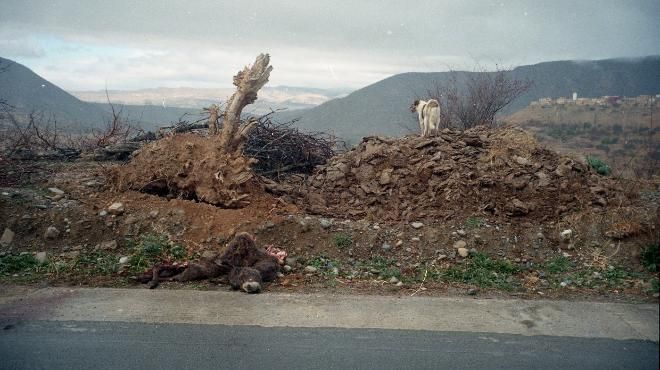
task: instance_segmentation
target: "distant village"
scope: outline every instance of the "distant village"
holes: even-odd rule
[[[604,96],[597,98],[579,98],[577,93],[573,92],[572,98],[560,97],[555,99],[547,97],[539,99],[530,103],[530,106],[547,107],[562,105],[600,106],[601,107],[628,105],[644,107],[645,106],[653,106],[660,102],[660,94],[654,96],[650,95],[642,95],[634,97],[610,96]]]

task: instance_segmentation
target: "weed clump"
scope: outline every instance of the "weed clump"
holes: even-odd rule
[[[590,167],[594,169],[599,175],[605,176],[609,176],[611,173],[611,169],[607,164],[597,157],[591,156],[587,156],[587,161]]]

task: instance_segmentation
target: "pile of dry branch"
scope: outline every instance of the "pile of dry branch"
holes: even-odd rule
[[[288,173],[296,173],[311,174],[316,166],[325,164],[335,153],[333,149],[336,141],[333,136],[323,133],[303,133],[293,126],[295,121],[284,123],[272,122],[270,113],[259,118],[255,126],[248,136],[243,152],[247,156],[259,160],[252,168],[257,174],[274,179]]]

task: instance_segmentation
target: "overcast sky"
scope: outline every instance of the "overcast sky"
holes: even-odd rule
[[[491,69],[497,64],[508,67],[552,60],[630,57],[660,54],[660,0],[491,1],[487,0],[455,1],[324,1],[308,0],[290,1],[208,0],[192,1],[67,0],[59,1],[0,0],[0,56],[18,61],[64,89],[73,90],[124,89],[159,87],[228,87],[235,72],[252,61],[259,52],[270,52],[273,66],[270,85],[321,87],[361,87],[397,73],[412,71],[442,71],[450,69],[474,69],[476,65]]]

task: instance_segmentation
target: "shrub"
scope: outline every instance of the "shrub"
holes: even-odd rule
[[[587,156],[587,160],[590,167],[594,169],[598,174],[605,176],[607,176],[611,174],[611,169],[607,164],[597,157],[591,156]]]
[[[352,239],[350,235],[343,233],[338,233],[340,234],[335,234],[333,237],[333,242],[335,246],[339,249],[343,249],[351,246],[352,244]]]
[[[645,248],[642,252],[641,256],[641,260],[644,266],[648,270],[652,272],[658,272],[657,267],[660,263],[660,249],[658,248],[658,244],[651,244]]]

